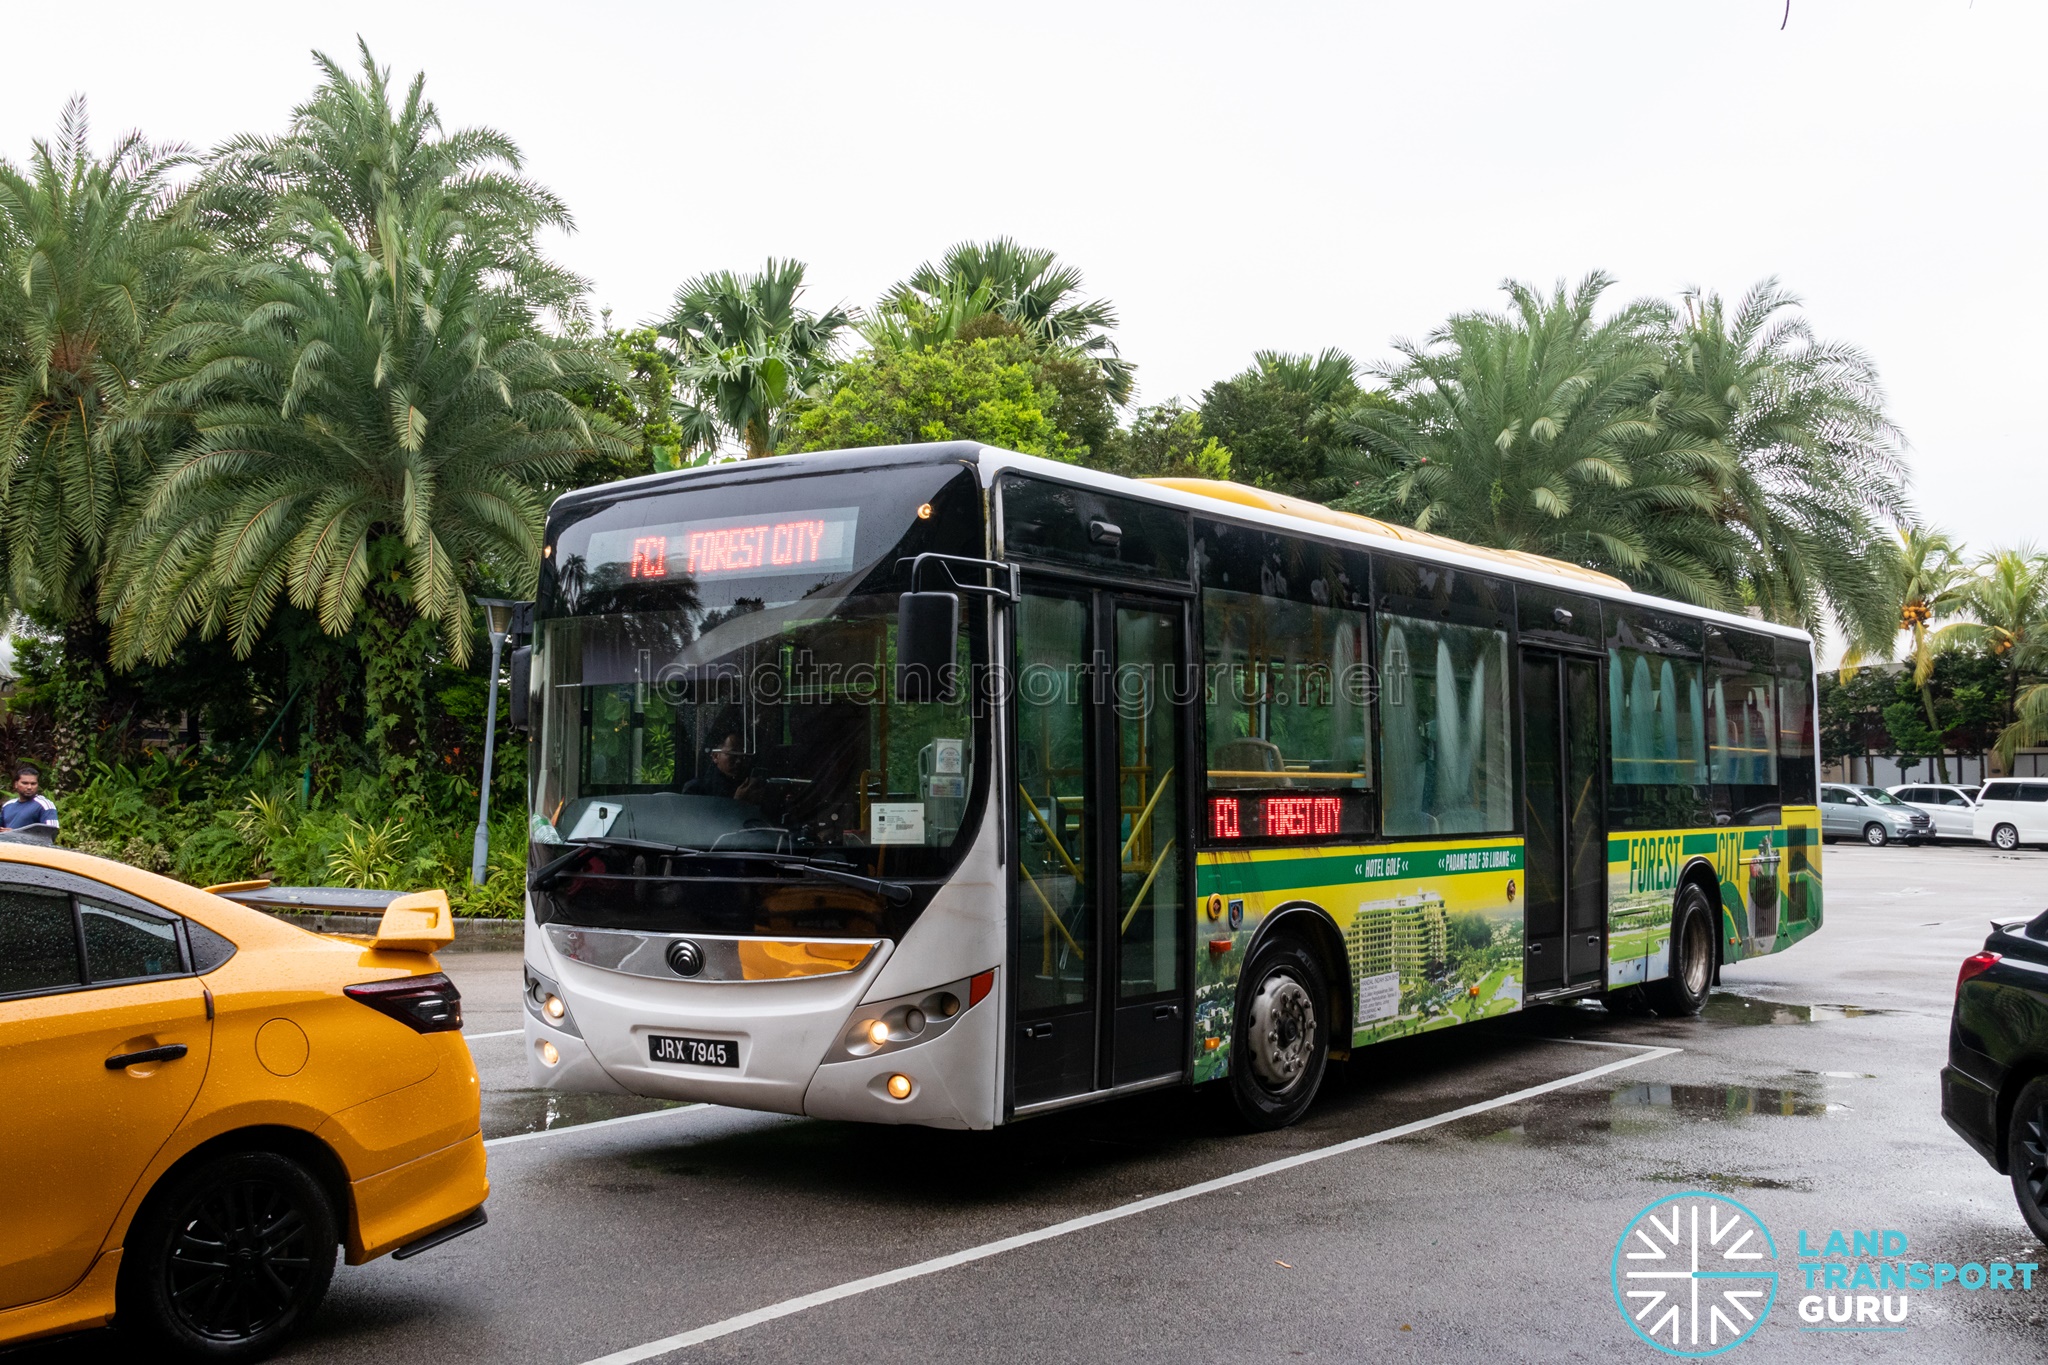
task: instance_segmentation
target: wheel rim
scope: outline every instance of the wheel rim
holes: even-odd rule
[[[2016,829],[2011,826],[2001,825],[1994,832],[1994,842],[1999,848],[2009,850],[2016,847],[2018,842]]]
[[[173,1242],[167,1268],[170,1303],[177,1315],[195,1334],[221,1341],[246,1341],[278,1323],[296,1306],[312,1274],[313,1260],[306,1217],[289,1191],[268,1180],[240,1180],[210,1190],[193,1207]]]
[[[1289,974],[1277,972],[1267,977],[1251,1001],[1248,1038],[1252,1070],[1264,1087],[1283,1093],[1298,1084],[1310,1065],[1316,1029],[1314,1000],[1299,980]]]
[[[1685,935],[1686,957],[1683,965],[1685,986],[1689,995],[1697,997],[1705,993],[1711,968],[1708,959],[1706,927],[1703,916],[1696,914],[1689,920]]]
[[[1865,828],[1865,841],[1872,846],[1883,846],[1887,841],[1887,835],[1881,827],[1873,823]]]
[[[2048,1212],[2048,1105],[2037,1106],[2032,1114],[2017,1124],[2017,1145],[2023,1169],[2017,1172],[2018,1182],[2037,1212]]]

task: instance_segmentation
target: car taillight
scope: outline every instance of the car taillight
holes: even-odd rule
[[[423,975],[350,985],[343,989],[346,995],[403,1023],[421,1034],[461,1030],[462,1025],[461,997],[456,987],[443,973]]]
[[[1956,986],[1959,992],[1964,983],[1984,973],[2001,960],[1999,954],[1988,952],[1980,952],[1964,960],[1961,964]]]

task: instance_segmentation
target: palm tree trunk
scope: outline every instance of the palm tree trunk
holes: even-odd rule
[[[1930,731],[1935,735],[1937,746],[1935,757],[1939,773],[1939,781],[1946,786],[1950,780],[1946,764],[1945,747],[1942,728],[1937,721],[1931,699],[1930,689],[1924,683],[1919,690]]]

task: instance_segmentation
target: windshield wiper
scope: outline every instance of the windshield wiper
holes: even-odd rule
[[[879,894],[892,905],[906,905],[912,895],[909,885],[868,877],[800,854],[742,850],[707,850],[649,840],[605,835],[573,840],[575,847],[536,870],[529,879],[529,889],[544,890],[556,873],[581,856],[603,848],[634,850],[695,861],[732,861],[773,865],[782,870],[806,872],[827,880]]]

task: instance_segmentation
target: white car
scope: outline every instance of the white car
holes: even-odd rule
[[[1953,785],[1921,784],[1888,787],[1890,794],[1902,801],[1925,810],[1932,817],[1936,840],[1980,840],[1974,828],[1976,800],[1972,789]]]
[[[1975,837],[1987,840],[2000,850],[2013,850],[2026,843],[2048,845],[2048,778],[2026,779],[2001,778],[1988,781],[1980,792],[1973,823]]]

